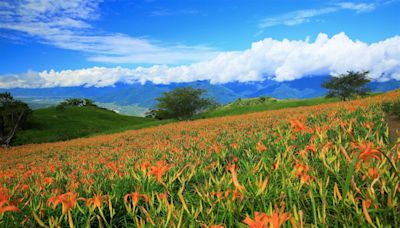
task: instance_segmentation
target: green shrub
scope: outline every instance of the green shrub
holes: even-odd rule
[[[382,103],[382,110],[388,114],[398,116],[396,117],[400,118],[400,100],[393,102],[386,102]]]

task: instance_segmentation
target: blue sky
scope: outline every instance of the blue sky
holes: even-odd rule
[[[115,80],[138,81],[149,80],[161,83],[175,81],[188,81],[198,79],[209,79],[202,74],[211,74],[206,72],[199,73],[197,64],[221,74],[237,74],[226,77],[218,82],[237,80],[245,75],[247,80],[259,80],[266,75],[281,74],[281,80],[291,80],[310,73],[331,73],[348,66],[333,67],[335,60],[322,66],[307,66],[315,70],[307,73],[299,67],[280,70],[287,62],[278,63],[270,68],[260,66],[263,62],[252,63],[253,67],[238,70],[233,73],[213,68],[216,59],[225,64],[225,58],[245,58],[247,51],[256,52],[252,45],[257,42],[266,41],[262,44],[264,53],[268,53],[279,45],[304,50],[299,53],[286,52],[285,56],[302,55],[305,50],[324,49],[308,47],[308,43],[316,42],[317,36],[322,40],[333,40],[338,45],[349,45],[349,49],[359,50],[358,55],[371,54],[371,59],[379,59],[371,46],[389,39],[395,39],[380,46],[380,50],[389,50],[398,42],[400,30],[400,1],[394,0],[361,1],[265,0],[187,0],[183,1],[159,0],[66,0],[8,0],[0,2],[0,86],[12,86],[14,82],[22,78],[24,84],[38,76],[48,86],[84,84],[96,83],[100,80],[104,84],[112,84]],[[383,67],[394,77],[400,76],[399,53],[390,53],[391,67],[387,68],[387,62]],[[69,70],[82,76],[70,82],[54,82],[52,77],[59,78],[64,77]],[[372,60],[354,69],[369,68]],[[362,50],[355,44],[357,40],[361,41],[364,45]],[[274,59],[265,58],[266,65]],[[103,74],[101,80],[93,74]],[[287,45],[283,42],[284,38],[291,42]],[[188,66],[195,64],[190,68],[181,68]],[[295,41],[302,41],[301,46]],[[385,73],[381,70],[375,74]],[[189,79],[188,72],[193,74]]]

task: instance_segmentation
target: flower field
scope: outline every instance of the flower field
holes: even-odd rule
[[[236,116],[175,123],[158,127],[65,142],[22,146],[9,149],[0,149],[0,227],[31,227],[35,226],[48,227],[122,227],[278,227],[343,226],[400,227],[400,149],[397,142],[389,142],[388,128],[380,102],[398,100],[400,96],[399,91],[354,101],[255,113]]]

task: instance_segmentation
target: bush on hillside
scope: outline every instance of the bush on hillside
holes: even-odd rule
[[[262,96],[258,98],[253,98],[243,99],[239,98],[230,105],[237,106],[252,106],[264,104],[275,102],[277,101],[276,99],[271,97],[266,96]]]
[[[384,102],[382,105],[382,107],[383,111],[390,115],[394,115],[400,118],[400,100],[393,102]]]
[[[70,98],[60,103],[55,107],[58,109],[62,109],[66,107],[81,107],[88,106],[97,107],[97,106],[92,100],[84,98]]]

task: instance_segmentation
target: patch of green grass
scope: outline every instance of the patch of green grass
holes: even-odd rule
[[[322,97],[320,98],[303,99],[295,100],[290,99],[286,100],[270,100],[260,104],[250,105],[238,105],[234,103],[205,112],[198,115],[197,118],[206,118],[219,117],[233,115],[237,115],[255,112],[270,110],[274,110],[294,107],[305,106],[309,106],[321,104],[326,103],[340,101],[336,98],[326,98]],[[242,100],[240,104],[247,104],[246,100]]]
[[[60,110],[53,107],[42,109],[34,110],[32,115],[29,120],[28,126],[26,126],[26,130],[22,130],[18,132],[12,144],[15,145],[19,145],[35,143],[62,141],[83,137],[101,134],[120,132],[125,130],[129,130],[160,125],[169,121],[159,121],[154,119],[121,115],[109,110],[95,107],[70,107]]]

